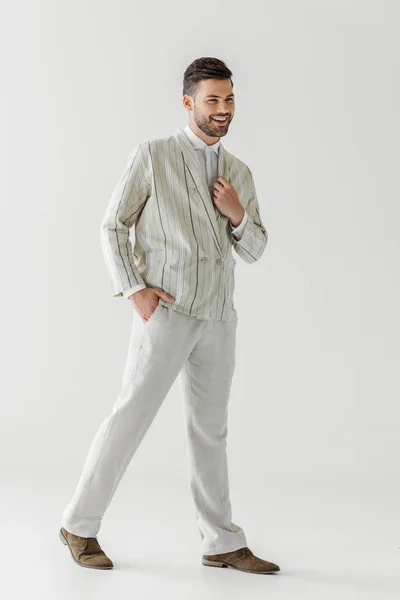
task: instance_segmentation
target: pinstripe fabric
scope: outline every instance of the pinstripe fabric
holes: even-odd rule
[[[268,235],[261,218],[252,172],[246,164],[227,151],[221,143],[219,149],[218,176],[223,175],[236,189],[241,203],[248,215],[242,237],[238,240],[231,234],[230,221],[214,206],[206,180],[202,172],[194,149],[183,129],[178,129],[172,136],[139,143],[129,156],[124,170],[112,194],[101,224],[101,244],[114,296],[122,296],[124,291],[138,284],[162,288],[176,299],[172,304],[160,298],[160,303],[177,311],[203,319],[227,321],[237,318],[233,300],[235,260],[232,249],[247,263],[252,263],[260,258],[266,247]],[[135,242],[133,248],[128,231],[134,226]]]

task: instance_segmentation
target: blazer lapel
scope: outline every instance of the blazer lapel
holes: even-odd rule
[[[188,182],[189,186],[196,189],[200,197],[200,207],[204,212],[211,227],[215,243],[220,253],[222,253],[219,228],[219,219],[221,215],[220,211],[214,206],[209,190],[207,182],[200,167],[195,151],[191,143],[183,129],[178,129],[174,135],[181,147],[185,163],[188,173]],[[227,175],[228,167],[226,158],[225,149],[221,142],[219,147],[218,162],[218,176],[222,175],[229,179]]]

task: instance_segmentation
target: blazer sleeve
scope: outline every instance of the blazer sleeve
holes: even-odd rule
[[[146,285],[134,262],[132,247],[129,237],[129,230],[137,221],[151,193],[151,180],[150,157],[147,143],[141,142],[133,150],[129,156],[123,172],[113,191],[102,220],[100,233],[101,245],[114,296],[121,296],[129,289],[140,284]]]
[[[259,205],[254,183],[252,172],[246,164],[250,183],[246,186],[249,191],[249,199],[247,205],[243,205],[247,214],[247,219],[241,238],[236,240],[234,233],[231,233],[231,240],[235,251],[245,262],[252,263],[258,260],[264,252],[268,239],[268,234],[260,215]]]

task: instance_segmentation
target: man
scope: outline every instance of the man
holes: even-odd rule
[[[276,564],[257,558],[248,547],[244,532],[231,518],[226,447],[228,399],[235,363],[237,315],[233,302],[235,260],[231,248],[248,264],[261,258],[267,242],[267,232],[261,220],[252,174],[247,165],[224,149],[220,139],[227,133],[235,111],[232,74],[223,61],[203,56],[187,66],[183,83],[183,104],[189,115],[189,124],[169,137],[141,142],[133,151],[110,199],[101,227],[102,245],[114,296],[127,297],[134,307],[133,324],[121,392],[110,415],[103,421],[92,443],[75,493],[62,516],[61,539],[69,548],[73,559],[81,566],[104,569],[114,567],[96,540],[101,521],[121,478],[174,381],[179,374],[184,400],[190,481],[202,546],[202,565],[222,567],[228,566],[255,573],[272,573],[280,570]],[[129,237],[129,230],[135,224],[135,244],[133,250]]]

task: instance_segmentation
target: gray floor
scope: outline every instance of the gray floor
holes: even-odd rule
[[[158,598],[185,599],[258,598],[323,600],[400,598],[400,526],[395,494],[389,495],[376,485],[370,487],[367,481],[325,481],[320,477],[272,476],[259,478],[236,475],[231,477],[231,494],[234,520],[245,529],[250,547],[257,556],[279,563],[282,570],[278,575],[254,575],[230,569],[211,568],[201,565],[201,548],[189,489],[184,475],[167,479],[165,475],[138,476],[128,469],[105,516],[97,539],[116,565],[112,571],[96,571],[79,567],[72,560],[68,550],[58,538],[60,514],[75,484],[75,474],[55,473],[53,481],[28,474],[20,474],[6,481],[1,495],[2,539],[0,546],[2,570],[0,589],[3,598],[62,599]]]

